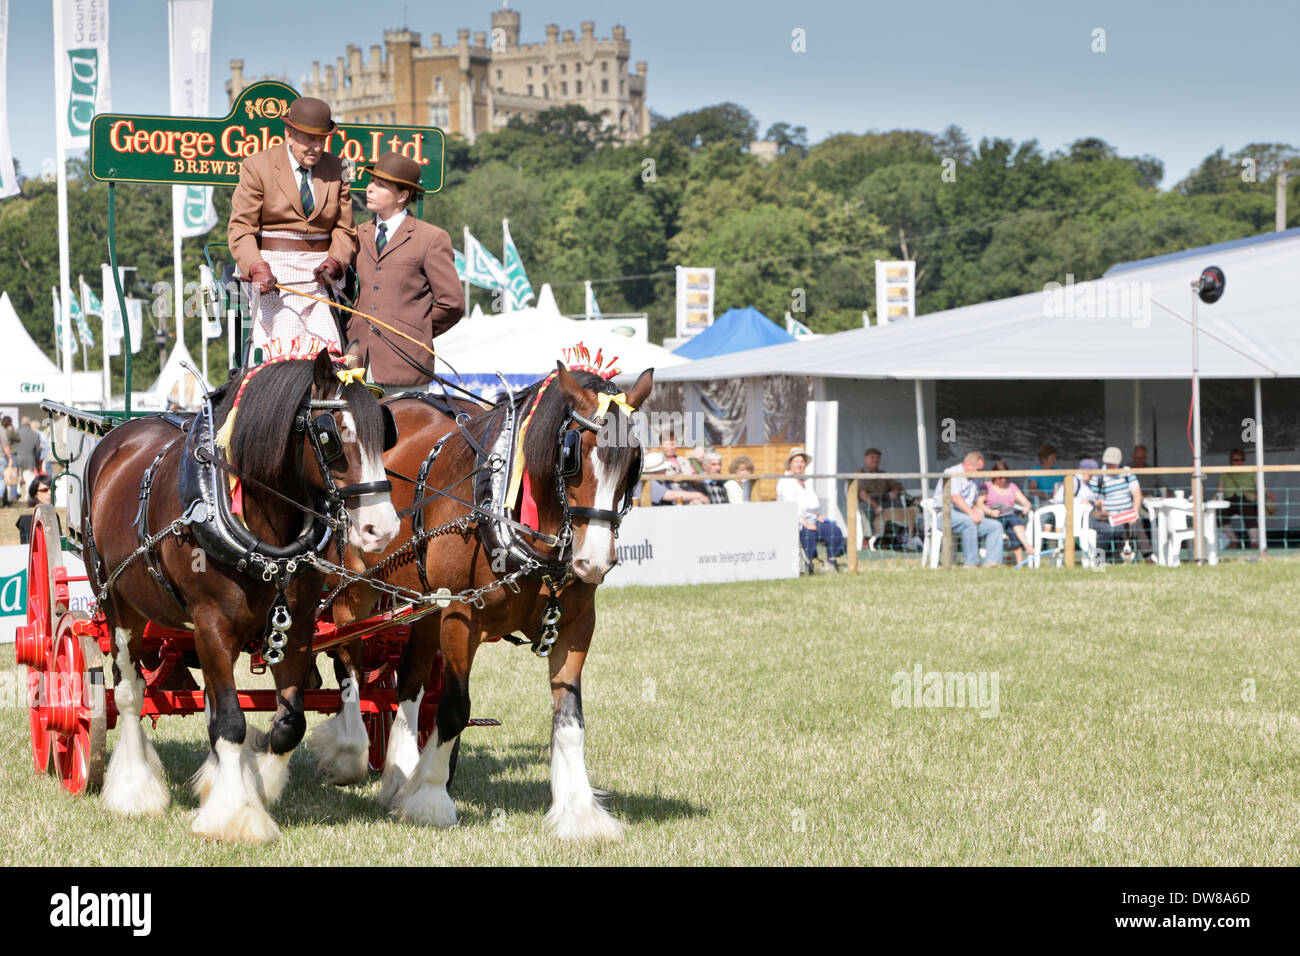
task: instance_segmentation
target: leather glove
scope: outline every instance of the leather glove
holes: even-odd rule
[[[326,275],[331,280],[336,282],[342,279],[343,275],[343,268],[337,259],[331,256],[327,256],[313,272],[313,276],[317,282],[324,284]]]
[[[259,260],[253,264],[249,271],[249,278],[257,292],[264,294],[272,292],[277,281],[271,270],[270,266],[264,261]]]

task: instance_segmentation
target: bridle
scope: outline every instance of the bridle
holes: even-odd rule
[[[334,412],[349,407],[350,403],[338,396],[332,399],[308,399],[299,409],[293,426],[296,432],[306,432],[325,486],[324,511],[343,525],[347,522],[346,501],[367,495],[391,492],[391,482],[387,480],[370,481],[338,486],[334,474],[337,466],[346,462],[346,454]],[[382,450],[386,452],[396,444],[398,435],[395,420],[388,406],[380,405],[383,421],[384,437]],[[316,410],[329,410],[322,414],[312,415]]]
[[[571,538],[571,524],[573,519],[609,521],[616,538],[622,520],[630,511],[633,504],[635,486],[640,477],[642,457],[639,445],[627,473],[625,493],[619,511],[570,505],[568,501],[568,479],[581,477],[582,461],[582,430],[599,434],[609,412],[608,408],[615,396],[601,392],[597,416],[600,422],[586,417],[571,408],[558,430],[556,468],[557,493],[563,513],[561,540],[567,543]],[[624,402],[617,402],[616,407],[626,407]]]

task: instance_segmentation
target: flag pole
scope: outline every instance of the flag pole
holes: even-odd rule
[[[66,378],[67,400],[70,405],[73,400],[73,376],[71,338],[68,334],[70,321],[70,263],[65,138],[66,116],[60,116],[60,110],[68,108],[62,62],[66,57],[62,49],[63,20],[60,0],[52,0],[53,16],[53,39],[55,83],[55,99],[57,186],[57,223],[59,244],[60,294],[60,327],[55,333],[64,336],[61,343],[63,363]]]
[[[173,235],[174,301],[177,345],[183,342],[183,325],[184,313],[183,306],[182,239],[178,223],[177,206],[177,189],[184,190],[184,187],[172,186]],[[168,33],[170,104],[173,115],[179,111],[179,105],[175,100],[175,66],[173,4],[168,1]]]
[[[467,224],[463,229],[463,247],[466,263],[466,277],[469,273],[469,240],[470,234]],[[468,278],[464,279],[464,294],[465,312],[467,316],[469,312],[470,284]]]
[[[111,384],[110,357],[107,346],[109,330],[108,307],[101,301],[101,338],[103,365],[103,382],[104,408],[109,409],[111,398]],[[102,269],[101,271],[101,286],[102,284]],[[82,281],[84,286],[84,277]]]

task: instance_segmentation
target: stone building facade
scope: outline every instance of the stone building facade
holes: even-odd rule
[[[504,8],[491,14],[491,33],[460,29],[455,45],[445,45],[440,33],[433,33],[429,47],[422,46],[420,34],[403,29],[383,31],[384,46],[371,45],[368,63],[354,44],[331,66],[313,62],[310,77],[299,92],[328,101],[336,121],[345,122],[435,126],[473,141],[479,133],[496,131],[516,116],[526,121],[549,109],[574,103],[601,117],[606,127],[616,128],[625,141],[633,141],[649,133],[649,111],[645,101],[647,64],[639,61],[629,73],[630,44],[622,26],[614,26],[610,38],[596,38],[594,21],[581,22],[581,37],[548,24],[545,42],[520,44],[520,14]],[[243,60],[233,60],[226,87],[230,104],[247,86],[265,77],[245,77]]]

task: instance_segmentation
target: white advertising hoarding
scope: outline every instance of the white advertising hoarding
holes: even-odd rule
[[[623,521],[615,545],[618,561],[603,583],[614,586],[694,584],[798,578],[800,565],[796,505],[792,502],[763,502],[759,503],[634,508]]]
[[[27,586],[27,565],[29,550],[27,545],[0,546],[0,644],[14,643],[16,636],[16,627],[26,624]],[[93,602],[93,594],[88,583],[84,581],[75,581],[69,584],[71,609],[89,613]],[[70,577],[85,576],[84,565],[75,554],[63,553],[63,563]]]

